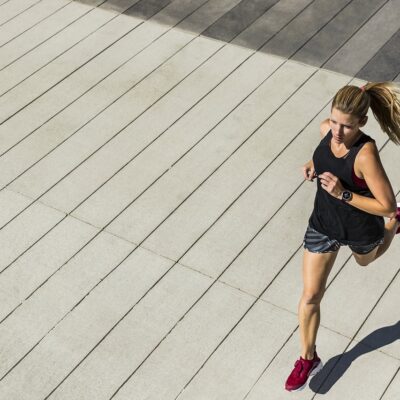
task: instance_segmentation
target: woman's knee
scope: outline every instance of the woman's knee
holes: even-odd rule
[[[304,291],[302,295],[302,302],[307,305],[319,305],[323,297],[324,293],[324,291]]]

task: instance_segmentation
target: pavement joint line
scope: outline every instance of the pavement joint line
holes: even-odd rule
[[[128,35],[137,28],[142,25],[146,21],[143,21],[125,33],[120,36],[115,40],[86,61],[81,64],[71,72],[68,73],[59,81],[43,91],[37,96],[33,99],[4,119],[0,122],[0,126],[2,125],[33,103],[59,84],[67,79],[77,71],[79,70],[89,63],[98,56],[106,51],[110,48],[116,43],[121,40]],[[102,28],[110,23],[123,14],[117,14],[109,20],[87,35],[80,40],[72,46],[67,49],[61,53],[44,65],[30,75],[26,77],[11,88],[8,89],[0,95],[0,97],[4,96],[15,88],[22,83],[54,61],[66,53],[71,49],[79,44],[83,42],[89,37],[98,33]],[[90,10],[89,13],[94,10]]]
[[[0,72],[5,69],[9,67],[9,66],[34,50],[41,45],[60,33],[62,31],[78,21],[94,10],[98,8],[108,0],[103,0],[103,2],[99,4],[95,7],[93,9],[93,7],[89,9],[81,15],[72,21],[61,29],[55,32],[55,33],[48,37],[44,40],[27,51],[23,54],[19,56],[8,64],[0,68]],[[48,64],[46,64],[34,72],[34,73],[38,72],[41,68],[45,67]],[[75,46],[73,44],[73,46],[66,50],[67,51],[71,48]],[[0,93],[0,98],[3,94],[5,93],[1,94]],[[86,39],[84,38],[79,41]],[[49,62],[49,63],[53,61],[54,59]],[[79,43],[78,41],[75,45]],[[1,121],[0,125],[3,123]],[[72,0],[73,4],[74,0]],[[19,82],[20,83],[23,81]]]
[[[63,107],[49,118],[24,137],[2,153],[0,155],[1,157],[29,137],[70,106],[93,89],[100,83],[116,72],[126,64],[132,61],[137,56],[144,51],[158,40],[171,31],[180,23],[190,16],[210,1],[211,0],[207,0],[197,8],[162,34],[153,40],[147,45],[141,49],[131,57],[125,61],[116,68],[102,78],[76,98]],[[160,68],[197,38],[192,33],[193,39],[176,51],[164,61],[121,94],[98,112],[82,125],[76,129],[65,139],[59,143],[53,148],[6,184],[9,185],[34,166],[49,154],[51,153],[88,124],[125,95],[132,90],[155,71]],[[144,24],[149,23],[157,23],[151,20],[154,16],[155,18],[158,13],[164,11],[161,9],[148,20],[145,20],[134,28],[135,29]],[[59,82],[54,86],[58,86]],[[129,35],[133,30],[128,33]]]
[[[380,400],[382,400],[384,397],[387,391],[391,385],[394,381],[397,375],[399,374],[400,370],[400,365],[399,367],[395,373],[385,389],[379,399]]]
[[[11,0],[4,0],[6,1],[2,1],[4,2],[0,4],[0,7],[4,5],[5,4]]]
[[[0,27],[4,25],[18,16],[22,14],[26,11],[33,7],[41,1],[42,0],[39,0],[37,1],[20,12],[7,20],[5,22],[1,23],[0,22]],[[0,5],[4,5],[6,3],[4,3]]]
[[[35,27],[61,10],[67,6],[72,3],[72,0],[69,0],[67,3],[56,10],[54,11],[50,14],[44,17],[33,25],[23,31],[19,33],[15,36],[0,45],[0,49],[4,46],[20,36],[25,33],[31,29]]]

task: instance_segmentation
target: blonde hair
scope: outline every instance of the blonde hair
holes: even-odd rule
[[[367,115],[367,113],[370,106],[374,116],[378,122],[381,128],[396,145],[400,144],[400,91],[398,86],[393,82],[370,82],[365,85],[360,87],[349,85],[342,87],[336,94],[332,102],[332,106],[344,113],[354,115],[360,119]]]

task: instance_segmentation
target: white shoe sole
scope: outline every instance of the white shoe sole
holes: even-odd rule
[[[308,378],[304,385],[297,389],[289,391],[292,392],[297,392],[301,391],[307,386],[308,382],[310,379],[311,378],[317,374],[322,370],[323,366],[323,364],[321,360],[317,367],[313,370],[312,371],[308,377]]]

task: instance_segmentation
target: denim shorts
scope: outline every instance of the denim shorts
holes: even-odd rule
[[[309,251],[315,253],[326,253],[338,251],[340,247],[346,245],[334,239],[329,239],[329,237],[323,234],[308,226],[304,238],[303,247]],[[370,252],[374,249],[379,245],[383,243],[383,238],[375,242],[367,245],[349,245],[350,249],[355,253],[360,254],[366,254]]]

